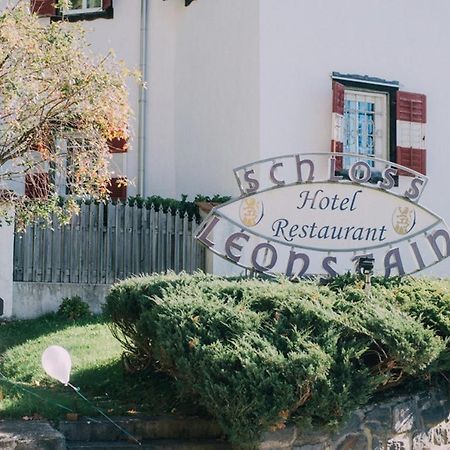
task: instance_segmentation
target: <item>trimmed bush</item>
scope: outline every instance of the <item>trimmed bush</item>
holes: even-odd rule
[[[365,297],[361,280],[351,277],[342,277],[322,286],[313,281],[292,284],[286,280],[228,279],[198,273],[193,275],[156,275],[125,280],[112,288],[106,300],[105,313],[111,321],[112,332],[122,343],[127,355],[127,363],[138,370],[151,364],[154,369],[169,374],[178,382],[179,392],[197,402],[217,419],[232,443],[252,447],[264,430],[283,427],[287,420],[334,426],[356,408],[367,403],[376,392],[398,384],[411,377],[424,378],[432,372],[449,370],[449,359],[446,343],[449,336],[450,298],[449,283],[427,280],[376,280],[370,300]]]
[[[84,302],[80,296],[74,296],[72,297],[67,297],[62,299],[62,302],[59,307],[57,313],[60,316],[70,320],[76,320],[86,318],[91,315],[90,309],[88,303]]]

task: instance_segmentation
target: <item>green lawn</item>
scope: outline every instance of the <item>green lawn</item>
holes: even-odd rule
[[[71,321],[52,314],[35,320],[8,322],[0,322],[0,418],[38,415],[50,419],[56,419],[64,416],[68,409],[84,415],[98,415],[93,408],[86,403],[71,389],[49,378],[41,368],[41,354],[49,345],[61,345],[68,350],[72,358],[71,384],[80,388],[80,392],[105,411],[115,415],[139,412],[154,414],[163,414],[177,411],[188,412],[190,407],[182,403],[176,396],[172,381],[161,374],[148,373],[133,377],[124,373],[121,363],[121,346],[112,336],[106,323],[99,317],[76,321]]]

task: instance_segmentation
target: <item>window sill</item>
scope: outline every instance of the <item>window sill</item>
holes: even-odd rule
[[[113,8],[111,7],[106,10],[93,12],[88,12],[76,14],[67,14],[63,16],[60,14],[51,17],[51,21],[59,21],[64,20],[69,22],[84,21],[88,21],[97,19],[101,18],[106,19],[113,19]]]

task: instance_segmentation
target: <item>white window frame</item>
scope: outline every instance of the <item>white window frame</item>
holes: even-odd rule
[[[59,151],[61,155],[65,157],[65,164],[67,165],[68,160],[70,152],[77,148],[77,146],[71,145],[69,141],[78,141],[78,146],[86,146],[85,139],[83,135],[78,133],[71,133],[57,139],[56,140],[56,146]],[[68,196],[68,185],[67,174],[58,172],[55,175],[55,188],[57,193],[62,197]]]
[[[82,8],[74,9],[70,8],[66,9],[64,9],[64,14],[67,15],[80,14],[93,13],[103,11],[103,0],[101,0],[101,4],[100,7],[94,7],[88,8],[87,5],[87,0],[82,0]]]
[[[350,87],[345,87],[344,94],[344,104],[348,100],[373,103],[375,106],[374,116],[375,122],[374,126],[375,128],[373,136],[374,140],[374,156],[382,159],[389,160],[389,98],[387,93]],[[344,112],[343,135],[343,154],[350,152],[359,153],[358,149],[346,148],[346,135],[345,110]],[[348,158],[344,158],[344,167],[347,168],[353,161]]]

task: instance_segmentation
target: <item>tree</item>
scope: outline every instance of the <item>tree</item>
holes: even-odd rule
[[[4,212],[14,206],[17,221],[21,226],[55,212],[63,220],[78,210],[78,198],[104,199],[108,193],[109,172],[108,165],[109,158],[108,141],[128,139],[128,121],[130,113],[125,82],[130,73],[112,54],[96,58],[90,51],[81,28],[62,22],[55,22],[48,25],[41,24],[36,16],[29,13],[29,3],[25,1],[6,9],[0,15],[0,189]],[[32,187],[33,195],[24,195],[24,183]],[[62,184],[68,194],[63,201],[60,196]],[[71,142],[68,147],[64,142]]]

